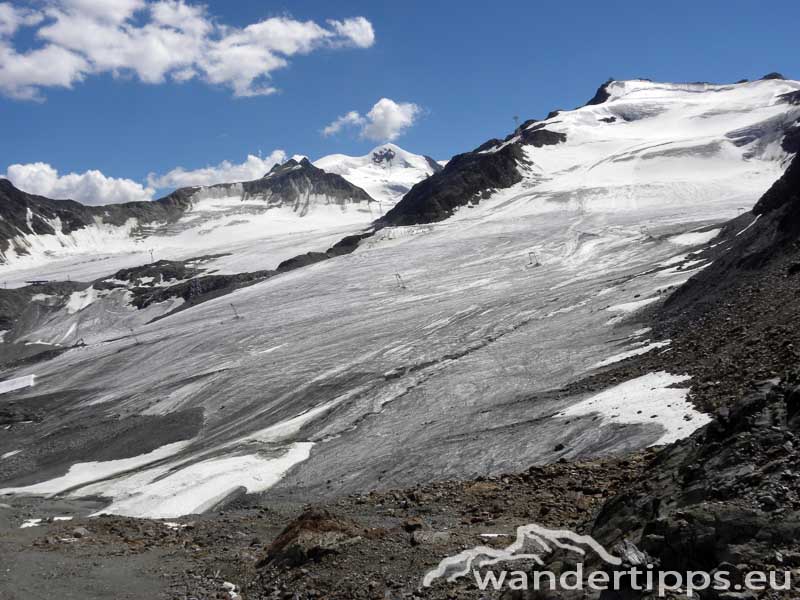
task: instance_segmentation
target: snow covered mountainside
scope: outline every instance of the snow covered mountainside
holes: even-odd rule
[[[380,202],[383,213],[391,208],[417,183],[442,170],[442,165],[428,156],[413,154],[394,144],[388,143],[375,148],[367,155],[356,157],[339,154],[330,155],[319,159],[314,164],[327,172],[339,174],[353,184],[366,190],[370,196]]]
[[[798,83],[784,80],[768,80],[728,85],[696,84],[666,84],[637,80],[607,82],[587,105],[575,111],[555,111],[543,121],[529,120],[503,140],[490,140],[471,152],[453,157],[442,172],[416,185],[384,219],[387,224],[425,223],[446,218],[460,207],[472,207],[501,188],[535,189],[536,206],[542,210],[559,210],[567,204],[574,208],[616,212],[669,206],[673,211],[697,202],[714,202],[737,195],[750,200],[781,174],[787,153],[796,152],[798,133]],[[521,194],[524,205],[531,205],[529,194]]]
[[[342,229],[367,224],[379,216],[376,202],[363,190],[336,174],[324,172],[306,160],[291,160],[277,166],[258,180],[179,189],[159,201],[91,207],[70,201],[52,200],[24,193],[5,180],[0,181],[0,261],[7,283],[17,286],[27,279],[60,279],[87,280],[124,268],[143,264],[151,251],[160,258],[183,259],[208,253],[228,252],[239,243],[253,244],[264,241],[277,247],[274,253],[262,247],[260,255],[232,268],[234,272],[258,268],[270,268],[298,253],[294,246],[298,234],[313,248],[314,232],[332,243],[341,236]]]
[[[114,257],[66,258],[25,270],[27,279],[51,279],[55,273],[72,273],[72,285],[50,288],[35,300],[33,288],[19,288],[31,304],[51,302],[53,327],[91,331],[80,344],[55,346],[45,361],[6,363],[0,413],[9,427],[0,442],[0,494],[63,495],[82,511],[170,517],[209,509],[246,492],[307,499],[431,480],[511,472],[534,464],[630,450],[684,437],[709,420],[686,399],[691,380],[686,373],[661,370],[635,374],[613,371],[629,357],[670,353],[670,339],[657,339],[643,323],[645,312],[711,263],[696,251],[713,247],[721,255],[763,212],[749,212],[797,153],[800,82],[772,79],[731,85],[608,82],[587,106],[523,124],[516,132],[453,158],[443,170],[418,183],[366,233],[356,223],[296,240],[237,237],[242,229],[218,229],[192,238],[183,256],[194,260],[169,272],[123,271]],[[251,271],[276,255],[275,244],[284,243],[296,254],[332,245],[331,235],[356,234],[345,253],[309,257],[309,266],[283,271],[175,313],[168,304],[128,323],[128,333],[107,324],[121,301],[134,316],[141,289],[171,283],[191,287],[202,273]],[[13,342],[48,342],[44,318],[29,313],[25,333]],[[245,231],[259,216],[233,217]],[[738,215],[740,232],[722,225]],[[0,273],[20,277],[6,264]],[[137,268],[150,259],[139,253]],[[213,201],[203,219],[212,219]]]

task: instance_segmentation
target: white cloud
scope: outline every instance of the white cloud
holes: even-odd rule
[[[378,141],[392,141],[401,135],[412,125],[421,112],[420,107],[413,103],[397,103],[387,98],[381,98],[367,114],[367,123],[362,131],[362,135],[367,138]]]
[[[336,134],[349,125],[362,125],[365,123],[365,119],[356,111],[351,111],[346,114],[339,117],[323,129],[322,132],[323,136],[328,136]]]
[[[16,187],[30,193],[57,199],[72,199],[88,205],[97,205],[137,201],[147,201],[153,199],[154,190],[129,179],[108,177],[96,170],[89,170],[81,174],[71,173],[60,175],[57,170],[47,163],[37,162],[25,164],[14,164],[9,166],[5,175]]]
[[[272,72],[288,66],[290,57],[306,54],[322,48],[367,48],[374,44],[375,36],[371,23],[363,17],[329,21],[324,25],[285,16],[269,18],[242,28],[223,25],[209,15],[205,6],[181,0],[50,0],[41,11],[15,8],[7,2],[0,3],[0,92],[19,99],[41,99],[43,87],[69,87],[91,75],[110,73],[115,76],[136,75],[142,82],[154,84],[170,80],[178,82],[199,79],[211,84],[229,87],[238,96],[266,95],[277,91],[270,81]],[[42,46],[17,51],[10,38],[22,27],[36,27],[35,35]],[[57,58],[50,69],[41,64],[44,58]]]
[[[381,142],[395,140],[413,125],[422,112],[421,107],[414,103],[404,102],[399,103],[387,98],[380,98],[365,116],[356,111],[351,111],[339,117],[324,128],[321,134],[328,136],[336,134],[348,127],[354,126],[359,128],[359,135],[363,138]]]
[[[7,178],[17,187],[26,192],[55,199],[71,199],[89,205],[99,205],[128,202],[153,200],[158,190],[223,183],[254,180],[262,177],[276,164],[286,162],[287,156],[283,150],[275,150],[265,157],[250,155],[241,163],[224,161],[214,166],[191,170],[177,167],[162,175],[149,174],[145,185],[130,179],[109,177],[97,170],[88,170],[82,173],[59,174],[56,168],[45,162],[10,165],[1,177]]]
[[[370,47],[374,44],[375,38],[374,30],[371,23],[363,17],[355,17],[357,18],[346,19],[342,21],[334,20],[329,20],[328,23],[332,28],[339,35],[342,40],[348,40],[351,45],[361,48],[366,48]]]
[[[283,150],[275,150],[268,156],[263,158],[249,154],[244,162],[236,164],[225,160],[217,165],[193,170],[187,170],[181,167],[175,168],[163,175],[158,176],[151,173],[148,177],[148,184],[154,188],[174,188],[253,180],[260,178],[268,172],[275,164],[284,162],[287,157]]]
[[[7,2],[0,2],[0,38],[12,36],[20,27],[36,25],[44,18],[42,14],[36,11],[29,9],[17,7]]]
[[[0,91],[13,98],[24,100],[40,100],[39,86],[49,86],[70,88],[73,83],[83,80],[88,64],[82,57],[59,46],[49,45],[24,54],[18,54],[11,48],[0,43]]]
[[[144,8],[145,4],[145,0],[60,0],[56,4],[71,12],[82,14],[95,19],[112,23],[120,23],[131,17],[135,12]]]

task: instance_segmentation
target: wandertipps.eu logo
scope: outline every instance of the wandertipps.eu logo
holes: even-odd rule
[[[485,545],[477,546],[446,558],[424,576],[423,587],[429,587],[438,579],[454,582],[463,577],[471,576],[480,590],[589,591],[594,592],[632,590],[646,595],[654,593],[661,597],[671,594],[685,594],[689,597],[706,590],[718,592],[759,592],[767,590],[783,591],[792,590],[792,571],[771,571],[733,572],[717,569],[712,572],[698,571],[681,572],[657,568],[649,558],[629,542],[617,547],[624,556],[618,556],[606,549],[592,537],[561,529],[551,529],[535,524],[519,526],[514,542],[504,548],[495,548]],[[558,571],[548,570],[547,560],[558,556],[561,567]],[[514,563],[523,563],[518,570],[513,570]],[[566,563],[571,567],[564,569]]]
[[[574,552],[581,557],[586,556],[587,547],[591,549],[608,564],[618,566],[622,564],[622,559],[609,553],[606,549],[590,536],[578,534],[569,530],[556,530],[533,524],[518,527],[515,541],[507,547],[498,549],[483,545],[466,550],[456,555],[443,559],[436,568],[428,572],[423,579],[423,587],[429,587],[437,578],[444,578],[452,582],[484,567],[517,561],[532,561],[540,566],[545,566],[544,558],[558,549]]]

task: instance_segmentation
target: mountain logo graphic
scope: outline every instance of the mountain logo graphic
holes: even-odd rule
[[[472,569],[502,563],[523,560],[530,560],[544,566],[542,556],[552,553],[556,548],[568,550],[585,557],[588,547],[607,563],[616,566],[622,565],[622,559],[609,553],[605,548],[590,536],[578,534],[569,530],[550,529],[536,524],[529,524],[518,527],[515,541],[507,547],[500,549],[483,546],[477,546],[441,560],[437,567],[426,574],[423,580],[423,587],[430,587],[436,579],[445,578],[451,582],[470,573]]]

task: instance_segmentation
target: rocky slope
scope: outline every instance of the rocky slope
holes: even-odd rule
[[[488,197],[490,191],[499,188],[507,188],[523,179],[518,170],[520,166],[526,160],[518,144],[510,144],[496,152],[490,153],[474,152],[458,155],[452,158],[441,172],[415,185],[378,223],[388,225],[410,225],[440,221],[452,215],[455,208],[471,204],[477,204],[482,197]]]
[[[256,199],[283,206],[290,206],[300,216],[306,215],[319,203],[344,207],[349,204],[374,202],[367,192],[351,183],[336,173],[327,172],[311,164],[306,157],[298,161],[292,158],[280,165],[275,165],[262,179],[241,183],[241,200]],[[213,196],[224,195],[231,195],[232,188],[228,183],[218,186],[210,186],[198,195],[208,194]]]
[[[641,553],[641,564],[655,564],[659,570],[683,572],[696,571],[727,571],[736,584],[741,585],[744,574],[750,571],[792,570],[800,565],[800,545],[796,542],[800,528],[800,475],[797,471],[799,426],[800,380],[796,372],[787,376],[780,384],[766,383],[758,390],[740,398],[731,398],[714,422],[693,436],[662,451],[639,480],[603,507],[591,528],[593,537],[610,546],[627,538]],[[769,598],[796,598],[796,590],[790,589],[781,594],[773,591]],[[718,596],[725,598],[756,598],[752,592],[741,592],[741,596]],[[643,597],[629,590],[615,597]],[[704,597],[719,597],[713,593]]]
[[[0,178],[0,263],[5,262],[17,255],[28,254],[35,246],[35,239],[44,236],[63,239],[77,231],[102,225],[121,227],[132,219],[140,223],[169,223],[178,220],[191,205],[191,189],[179,190],[165,198],[152,202],[139,202],[101,206],[86,206],[71,200],[55,200],[26,193],[18,189],[8,180]]]

